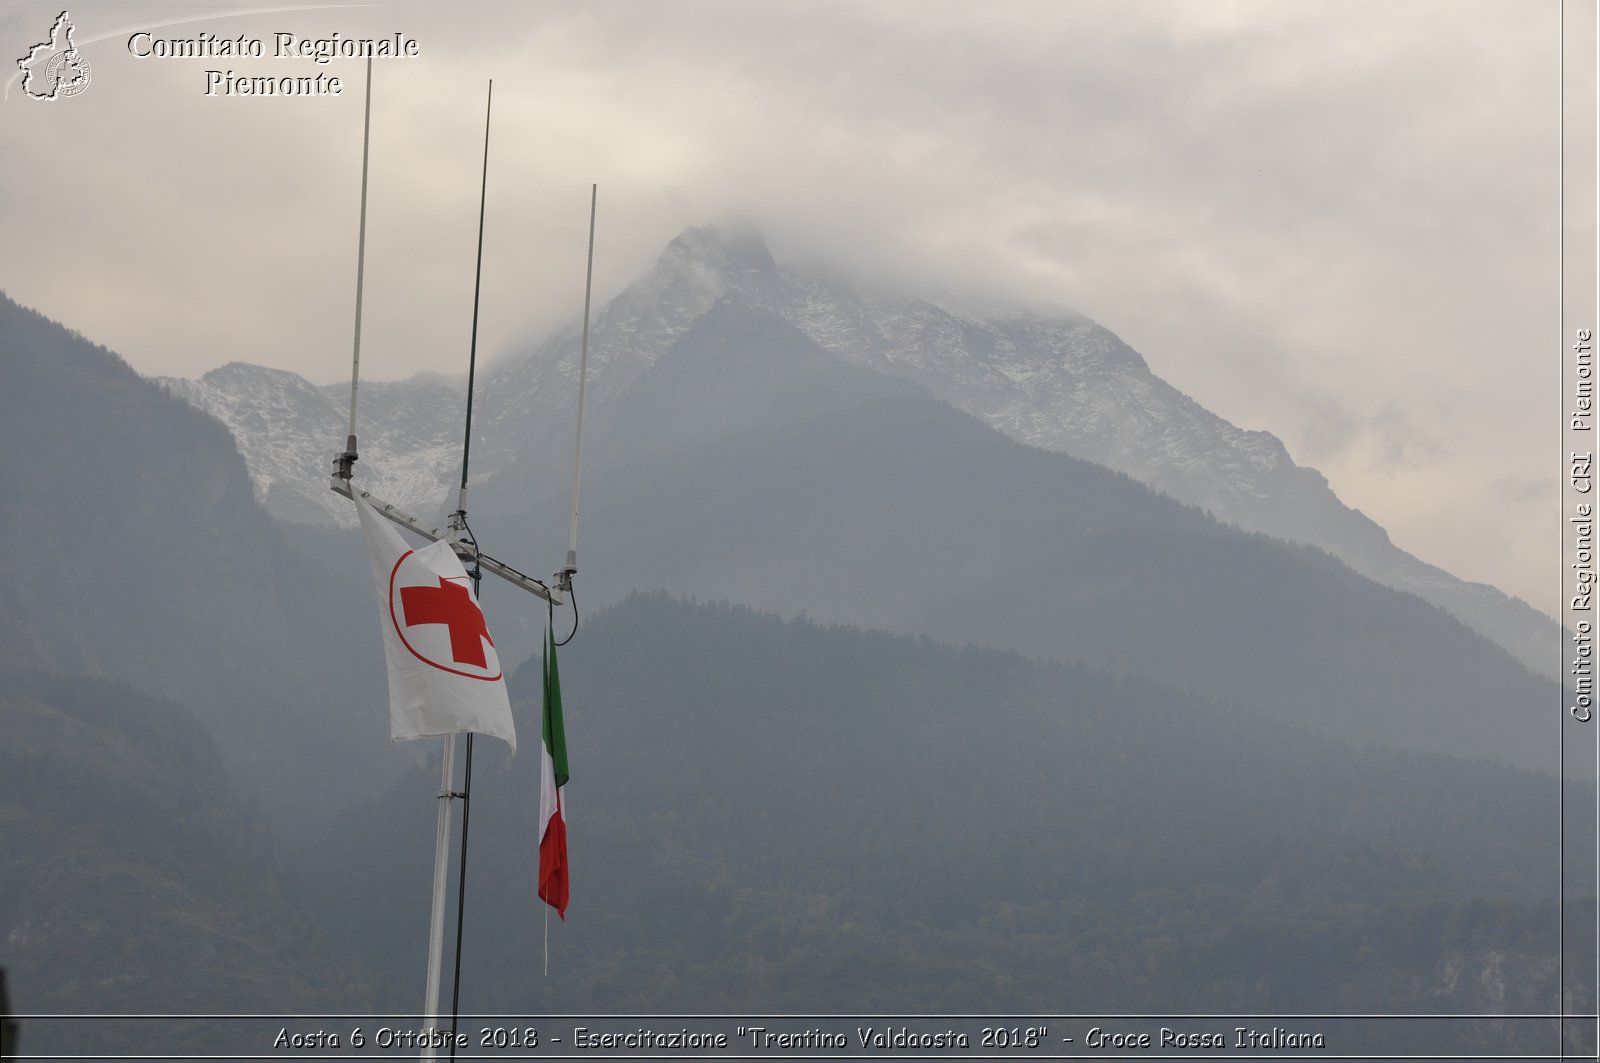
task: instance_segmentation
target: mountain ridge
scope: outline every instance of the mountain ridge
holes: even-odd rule
[[[586,481],[585,596],[590,603],[616,601],[632,587],[725,599],[765,610],[1017,650],[1139,676],[1159,674],[1188,691],[1298,719],[1341,736],[1554,769],[1556,761],[1534,719],[1557,691],[1519,667],[1505,652],[1431,604],[1363,578],[1323,551],[1241,531],[1103,466],[1022,444],[926,394],[836,393],[804,387],[798,374],[773,381],[773,366],[754,356],[737,368],[814,412],[753,428],[731,425],[688,446],[637,448],[613,456],[600,447]],[[701,363],[687,342],[661,359],[662,378],[705,404],[682,406],[651,390],[634,397],[642,438],[656,439],[676,416],[700,423],[730,368]],[[530,508],[513,508],[510,494],[487,500],[473,525],[488,542],[519,534],[537,557],[555,553],[554,531],[538,515],[558,508],[563,495],[554,484]],[[695,338],[696,349],[730,340]]]
[[[696,226],[670,241],[653,267],[599,310],[591,329],[587,391],[591,414],[605,409],[703,314],[727,299],[771,311],[846,363],[908,380],[1022,442],[1103,464],[1240,527],[1327,550],[1369,577],[1439,605],[1510,651],[1526,668],[1559,680],[1558,624],[1532,606],[1485,584],[1466,582],[1399,549],[1376,522],[1340,501],[1320,471],[1294,463],[1282,441],[1269,432],[1237,428],[1153,374],[1144,356],[1082,314],[993,313],[983,318],[938,303],[860,285],[826,264],[780,265],[752,227]],[[303,522],[349,524],[350,514],[325,487],[326,466],[344,433],[343,385],[292,385],[265,369],[253,379],[236,366],[190,381],[165,378],[161,383],[229,425],[246,457],[258,495],[276,516]],[[400,506],[428,516],[442,513],[457,464],[461,383],[437,376],[363,385],[362,451],[368,485]],[[578,329],[575,324],[487,368],[477,401],[482,430],[473,447],[476,483],[490,482],[522,453],[569,451],[577,380]],[[251,419],[258,392],[262,404],[285,410],[280,423],[297,425],[293,441]]]
[[[1552,990],[1555,804],[1567,795],[1570,868],[1592,867],[1589,783],[1553,777],[1553,688],[1439,610],[1359,576],[1324,552],[1238,531],[1106,467],[1021,443],[909,381],[841,361],[775,312],[724,291],[598,412],[580,580],[586,599],[627,603],[583,619],[583,638],[561,653],[572,756],[574,908],[559,933],[568,978],[538,979],[533,816],[538,761],[486,742],[474,769],[474,905],[467,1007],[549,1014],[552,994],[570,993],[571,1010],[659,1009],[1058,1009],[1062,993],[1087,1008],[1282,1011],[1393,1004],[1470,1012],[1526,1010]],[[0,668],[0,713],[10,725],[0,815],[27,845],[0,853],[37,976],[63,983],[58,1008],[96,1009],[96,949],[119,950],[124,972],[170,924],[183,934],[152,960],[200,1006],[260,1007],[269,995],[189,958],[249,970],[229,908],[271,869],[228,855],[266,825],[240,807],[253,792],[299,810],[278,814],[303,886],[329,932],[400,958],[381,970],[419,970],[438,773],[418,765],[440,745],[388,742],[381,642],[361,535],[270,519],[225,428],[62,327],[0,301],[0,358],[13,387],[0,394],[0,522],[19,544],[0,571],[20,608],[6,610],[0,658],[101,674],[40,699],[13,667]],[[473,529],[521,557],[553,557],[564,544],[565,465],[529,452],[498,474],[528,488],[483,493]],[[257,906],[270,979],[305,935],[270,896]],[[493,589],[485,605],[502,648],[523,605],[543,641],[544,603]],[[630,582],[741,602],[704,607],[626,592]],[[518,722],[536,721],[530,666],[510,681]],[[764,602],[834,620],[836,625],[755,613]],[[373,984],[398,1011],[416,1005],[406,988]],[[1018,653],[959,644],[1033,640]],[[72,933],[52,939],[36,931],[59,919]]]
[[[1091,1009],[1307,1010],[1330,1007],[1503,1008],[1533,980],[1543,989],[1554,979],[1553,870],[1540,860],[1557,831],[1546,812],[1559,785],[1550,777],[1489,764],[1346,745],[1281,721],[1239,718],[1165,688],[1076,665],[815,621],[657,594],[632,595],[595,616],[561,662],[571,777],[573,905],[558,933],[566,978],[538,977],[539,914],[527,894],[537,866],[533,845],[490,845],[482,862],[462,998],[513,1012],[531,997],[572,1012],[608,1008],[802,1011],[991,1009],[1047,1012],[1065,996]],[[429,837],[407,825],[427,818],[434,777],[425,765],[385,796],[344,817],[330,836],[320,894],[331,924],[374,949],[373,965],[406,970],[420,963],[420,942],[366,929],[422,923],[427,884],[406,869],[425,866]],[[489,745],[476,766],[474,838],[518,837],[536,800],[537,764]],[[512,677],[519,691],[538,689],[536,663]],[[536,715],[538,702],[518,697],[515,712]]]
[[[179,703],[203,721],[248,790],[273,796],[272,813],[283,815],[286,801],[304,809],[353,784],[358,772],[321,772],[358,747],[357,732],[386,733],[381,694],[365,687],[360,677],[382,667],[378,645],[338,641],[347,624],[325,597],[329,577],[322,559],[299,548],[259,503],[235,438],[216,420],[140,375],[116,354],[5,298],[0,298],[0,360],[9,386],[0,393],[0,493],[10,501],[0,509],[0,531],[30,547],[0,556],[0,576],[14,606],[0,613],[0,667],[45,669],[115,681]],[[342,736],[316,732],[326,699],[338,702],[356,717]],[[277,374],[289,394],[298,393],[292,374]],[[297,753],[277,759],[270,751],[280,744]]]

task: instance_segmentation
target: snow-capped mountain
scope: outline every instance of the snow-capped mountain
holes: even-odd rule
[[[1083,315],[976,314],[855,283],[825,266],[776,263],[756,231],[698,226],[673,239],[651,270],[602,308],[590,331],[589,409],[598,416],[704,314],[723,299],[773,312],[842,361],[919,384],[935,396],[1025,443],[1103,464],[1244,529],[1321,547],[1378,582],[1419,595],[1505,647],[1532,669],[1548,675],[1557,625],[1535,609],[1488,586],[1463,582],[1397,548],[1378,524],[1340,502],[1320,472],[1294,463],[1281,441],[1268,432],[1240,430],[1155,376],[1139,353]],[[308,523],[353,523],[348,503],[326,490],[330,459],[346,432],[347,385],[315,386],[292,373],[231,363],[195,381],[165,380],[166,386],[226,423],[238,441],[262,503],[281,518]],[[422,375],[406,381],[361,385],[362,482],[420,516],[441,513],[458,469],[463,381]],[[474,451],[474,483],[490,480],[521,454],[562,440],[569,446],[578,357],[578,329],[571,327],[483,374]]]

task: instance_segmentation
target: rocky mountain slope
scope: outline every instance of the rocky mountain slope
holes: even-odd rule
[[[1020,443],[930,395],[930,385],[845,362],[756,298],[725,291],[645,367],[612,365],[612,393],[595,411],[581,636],[561,654],[574,772],[574,911],[552,936],[561,978],[538,977],[530,793],[537,761],[486,745],[477,767],[468,1010],[624,1009],[1057,1009],[1063,992],[1084,1009],[1532,1011],[1555,990],[1557,806],[1566,793],[1569,875],[1593,868],[1593,788],[1551,776],[1555,688],[1434,607],[1366,580],[1324,553],[1233,529],[1102,466]],[[1,299],[0,524],[27,546],[0,566],[12,604],[0,630],[0,818],[12,847],[0,846],[0,929],[23,1008],[149,1008],[157,996],[195,1010],[356,1007],[371,988],[395,1011],[414,1006],[413,988],[364,984],[319,945],[313,915],[348,962],[402,973],[418,969],[437,774],[409,772],[425,745],[387,742],[381,657],[359,534],[267,518],[225,428],[66,329]],[[517,558],[556,557],[565,543],[565,466],[512,441],[496,475],[520,489],[484,492],[473,527]],[[272,812],[298,874],[280,884],[255,803]],[[813,622],[626,592],[631,585],[735,601]],[[498,646],[514,640],[516,597],[489,589]],[[525,666],[510,683],[526,736],[535,684]],[[1592,982],[1568,974],[1573,1011],[1592,1007]],[[570,424],[518,424],[523,440],[570,431]],[[1593,908],[1574,879],[1568,908]]]
[[[1025,443],[1101,463],[1245,529],[1323,548],[1367,576],[1443,607],[1541,674],[1556,679],[1558,625],[1527,604],[1486,585],[1465,582],[1397,548],[1378,524],[1342,503],[1319,472],[1294,462],[1279,439],[1267,432],[1240,430],[1155,376],[1143,358],[1109,331],[1080,315],[977,314],[860,285],[823,266],[777,264],[753,230],[692,228],[671,242],[652,269],[600,310],[591,332],[589,397],[591,413],[605,409],[710,307],[725,299],[772,312],[843,361],[920,384],[927,392]],[[230,426],[249,465],[258,496],[275,515],[295,521],[349,523],[348,506],[326,490],[325,468],[344,436],[348,389],[342,384],[319,387],[286,372],[231,363],[195,381],[168,379],[165,385]],[[403,506],[429,515],[440,511],[458,462],[462,382],[422,375],[402,382],[364,384],[360,423],[365,483]],[[578,331],[574,326],[485,373],[474,453],[479,483],[490,480],[521,452],[568,452],[577,375]]]

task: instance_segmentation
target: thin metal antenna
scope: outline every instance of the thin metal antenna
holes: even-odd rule
[[[458,542],[463,532],[470,538],[465,515],[471,435],[472,403],[474,384],[487,174],[489,121],[492,105],[492,79],[486,109],[483,173],[480,191],[480,215],[467,392],[466,422],[461,485],[457,511],[449,517],[448,525]],[[427,1011],[430,1017],[436,1015],[441,957],[445,870],[449,831],[448,804],[441,806],[435,856],[436,860],[429,959]],[[447,735],[443,786],[440,799],[447,802],[460,798],[463,802],[463,839],[458,876],[458,900],[454,986],[452,998],[451,1033],[456,1033],[459,1012],[459,981],[464,897],[468,790],[454,791],[451,783],[456,743],[454,733]],[[470,773],[473,733],[467,733],[467,772]],[[436,1058],[431,1044],[424,1049],[424,1059]],[[476,598],[478,566],[474,564],[474,594]],[[454,1059],[454,1040],[452,1036],[450,1057]],[[476,542],[472,546],[472,556],[476,556]]]
[[[351,480],[354,462],[358,459],[356,417],[362,318],[368,175],[370,132],[370,115],[372,72],[372,60],[369,56],[367,60],[363,136],[363,146],[354,331],[349,423],[346,449],[336,460],[337,476],[345,480]]]
[[[466,523],[466,510],[479,310],[480,304],[489,138],[493,81],[489,81],[485,123],[484,151],[480,192],[480,209],[474,291],[461,482],[457,509],[448,522],[458,538],[465,533],[475,557],[477,546]],[[466,738],[465,777],[462,790],[451,795],[462,800],[462,837],[458,866],[457,911],[451,1023],[450,1059],[455,1060],[455,1043],[459,1014],[460,978],[466,878],[467,842],[470,819],[470,790],[474,733],[469,731]],[[475,563],[471,572],[474,598],[478,597],[481,570]]]
[[[559,574],[559,589],[570,591],[572,577],[576,571],[576,542],[578,525],[581,470],[582,434],[586,377],[587,351],[589,334],[597,197],[597,183],[591,188],[591,210],[580,365],[580,385],[578,403],[575,454],[575,466],[573,480],[569,546],[565,565]]]
[[[480,211],[471,336],[461,483],[457,510],[451,519],[451,526],[459,532],[465,530],[465,517],[467,496],[476,356],[481,280],[490,120],[492,109],[492,78],[489,82],[486,110],[483,166],[480,193]]]

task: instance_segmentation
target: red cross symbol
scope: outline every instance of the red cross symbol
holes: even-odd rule
[[[421,586],[407,586],[400,589],[406,627],[430,624],[444,624],[448,628],[452,658],[456,663],[469,664],[482,668],[488,667],[482,641],[494,645],[482,613],[466,588],[440,576],[437,587]]]

